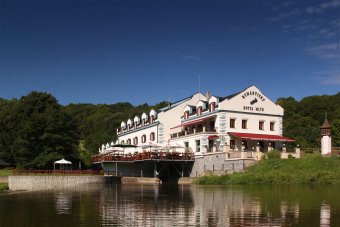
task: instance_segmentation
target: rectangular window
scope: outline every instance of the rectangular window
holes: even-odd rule
[[[185,150],[187,153],[189,150],[189,142],[184,142]]]
[[[247,129],[247,120],[242,120],[242,129]]]
[[[230,149],[235,149],[235,140],[230,140]]]
[[[196,140],[196,152],[200,152],[200,140]]]
[[[270,131],[274,131],[275,126],[275,122],[270,122]]]
[[[209,130],[207,131],[214,132],[215,130],[215,121],[210,121],[209,126]]]
[[[264,130],[264,121],[259,121],[259,130]]]
[[[235,128],[235,119],[230,119],[230,128]]]
[[[244,147],[246,151],[248,148],[247,141],[243,140],[242,141],[242,144]]]

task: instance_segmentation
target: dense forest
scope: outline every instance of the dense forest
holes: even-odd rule
[[[90,159],[91,155],[98,152],[98,148],[104,143],[116,140],[116,128],[119,127],[121,122],[136,115],[140,115],[144,112],[148,112],[152,109],[158,109],[167,105],[166,101],[152,106],[146,104],[134,106],[129,103],[118,103],[109,105],[103,104],[71,104],[64,106],[60,105],[54,96],[46,93],[33,91],[29,94],[19,99],[8,100],[0,99],[0,159],[15,165],[20,168],[51,168],[55,160],[62,158],[70,160],[74,163],[78,163],[79,159],[86,166],[90,165]]]
[[[91,155],[97,152],[101,144],[115,140],[115,133],[121,122],[152,109],[158,109],[166,106],[167,102],[162,102],[153,106],[146,104],[134,106],[129,103],[103,104],[71,104],[64,106],[60,105],[55,97],[50,94],[34,91],[19,99],[8,100],[0,99],[0,158],[20,168],[51,168],[55,159],[65,158],[76,163],[80,161],[87,166],[91,165],[90,160]],[[291,97],[278,99],[277,103],[285,109],[284,126],[284,135],[294,139],[302,147],[320,147],[320,132],[319,128],[323,122],[326,111],[332,127],[332,134],[333,146],[340,146],[340,93],[335,95],[311,96],[298,101]]]

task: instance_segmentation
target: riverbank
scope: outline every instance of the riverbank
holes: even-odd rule
[[[6,183],[0,183],[0,191],[4,191],[9,189],[8,184]]]
[[[213,175],[200,177],[195,182],[196,184],[209,185],[232,185],[255,184],[340,184],[340,157],[332,156],[334,157],[322,157],[319,155],[307,155],[300,159],[275,159],[261,160],[256,164],[246,169],[246,171],[242,173],[229,174],[218,176]]]

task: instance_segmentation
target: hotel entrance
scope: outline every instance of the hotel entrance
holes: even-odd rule
[[[207,152],[216,152],[218,151],[219,139],[218,141],[219,137],[220,136],[214,135],[210,135],[212,136],[208,136],[208,148]]]

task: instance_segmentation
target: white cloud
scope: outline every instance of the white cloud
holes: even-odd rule
[[[325,11],[326,10],[331,9],[335,9],[340,7],[340,0],[334,0],[332,1],[325,2],[321,4],[320,4],[317,6],[309,6],[306,8],[306,12],[310,14],[319,13],[321,13]]]
[[[327,85],[340,85],[340,72],[336,72],[336,74],[332,75],[326,75],[323,79],[322,77],[321,83]]]
[[[336,20],[335,20],[331,22],[331,24],[336,26],[340,27],[340,19]]]
[[[316,46],[306,48],[306,51],[322,59],[335,60],[339,60],[340,58],[340,44],[336,43],[330,43],[328,44],[327,44]]]
[[[184,59],[187,60],[199,61],[201,58],[198,56],[188,55],[186,55],[181,57]]]
[[[277,21],[293,16],[295,16],[301,13],[302,12],[298,9],[296,8],[292,10],[287,12],[283,12],[278,15],[269,19],[272,21]]]

